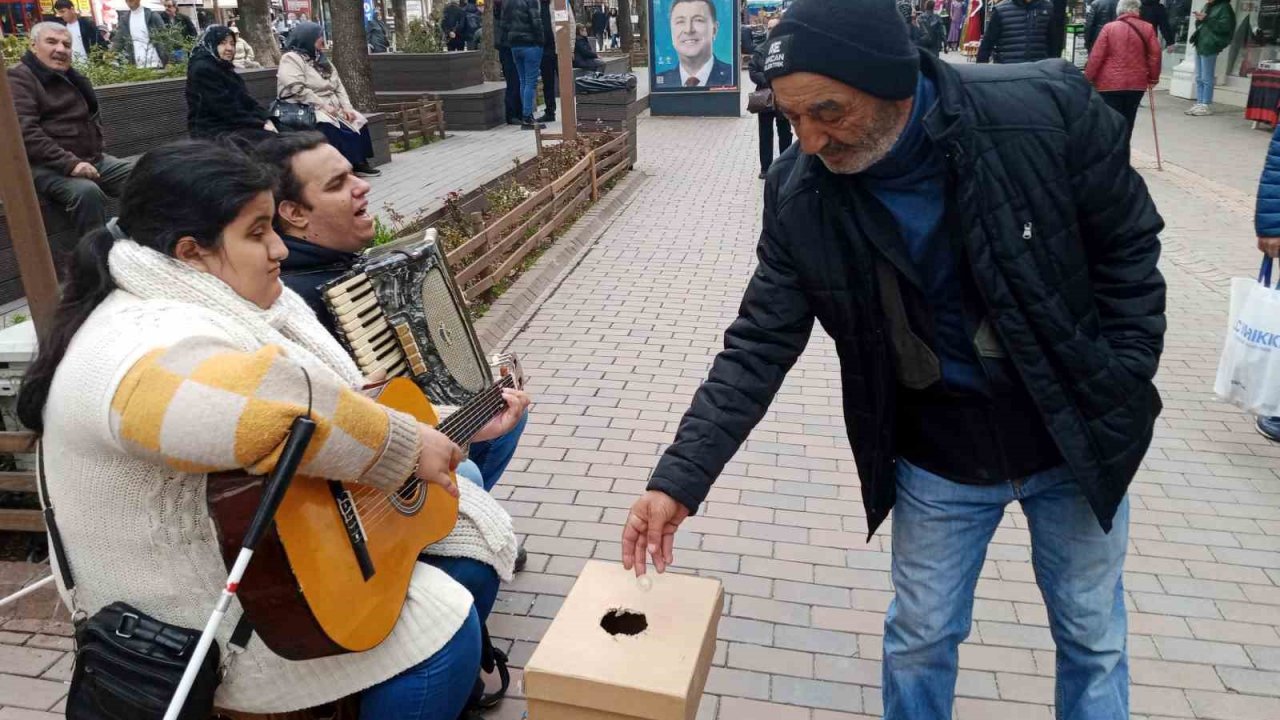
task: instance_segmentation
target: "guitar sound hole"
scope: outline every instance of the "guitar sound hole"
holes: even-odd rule
[[[402,514],[411,516],[419,512],[425,504],[427,493],[423,483],[417,478],[410,478],[394,493],[389,498],[393,507]]]

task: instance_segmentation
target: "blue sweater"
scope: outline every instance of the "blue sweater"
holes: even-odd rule
[[[965,294],[958,274],[959,262],[951,229],[945,225],[948,183],[946,160],[941,151],[930,141],[923,127],[923,117],[936,103],[936,90],[932,81],[922,74],[918,83],[912,115],[903,132],[888,155],[859,176],[863,186],[885,206],[895,219],[907,254],[922,282],[921,290],[934,324],[933,349],[940,362],[943,381],[947,390],[989,393],[989,386],[965,321]]]

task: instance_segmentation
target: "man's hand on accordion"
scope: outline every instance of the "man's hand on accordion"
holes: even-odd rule
[[[420,444],[419,462],[415,472],[416,476],[423,481],[439,485],[456,498],[460,495],[452,474],[464,458],[461,449],[444,434],[429,425],[419,424]]]
[[[525,391],[509,388],[504,388],[502,394],[507,407],[472,437],[475,442],[490,440],[500,437],[511,431],[520,421],[532,404],[530,396]]]

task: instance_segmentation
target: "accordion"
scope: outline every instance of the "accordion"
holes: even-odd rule
[[[493,375],[467,314],[466,306],[432,228],[421,239],[404,240],[373,248],[364,255],[352,271],[321,287],[321,293],[334,318],[341,339],[363,374],[385,371],[388,377],[409,376],[434,404],[459,405],[492,385]]]

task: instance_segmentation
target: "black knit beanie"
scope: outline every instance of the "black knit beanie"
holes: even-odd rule
[[[912,97],[916,89],[919,69],[919,54],[910,37],[907,25],[893,0],[796,0],[784,14],[778,25],[770,32],[766,46],[765,76],[770,79],[797,72],[810,72],[828,77],[882,99],[899,100]]]

